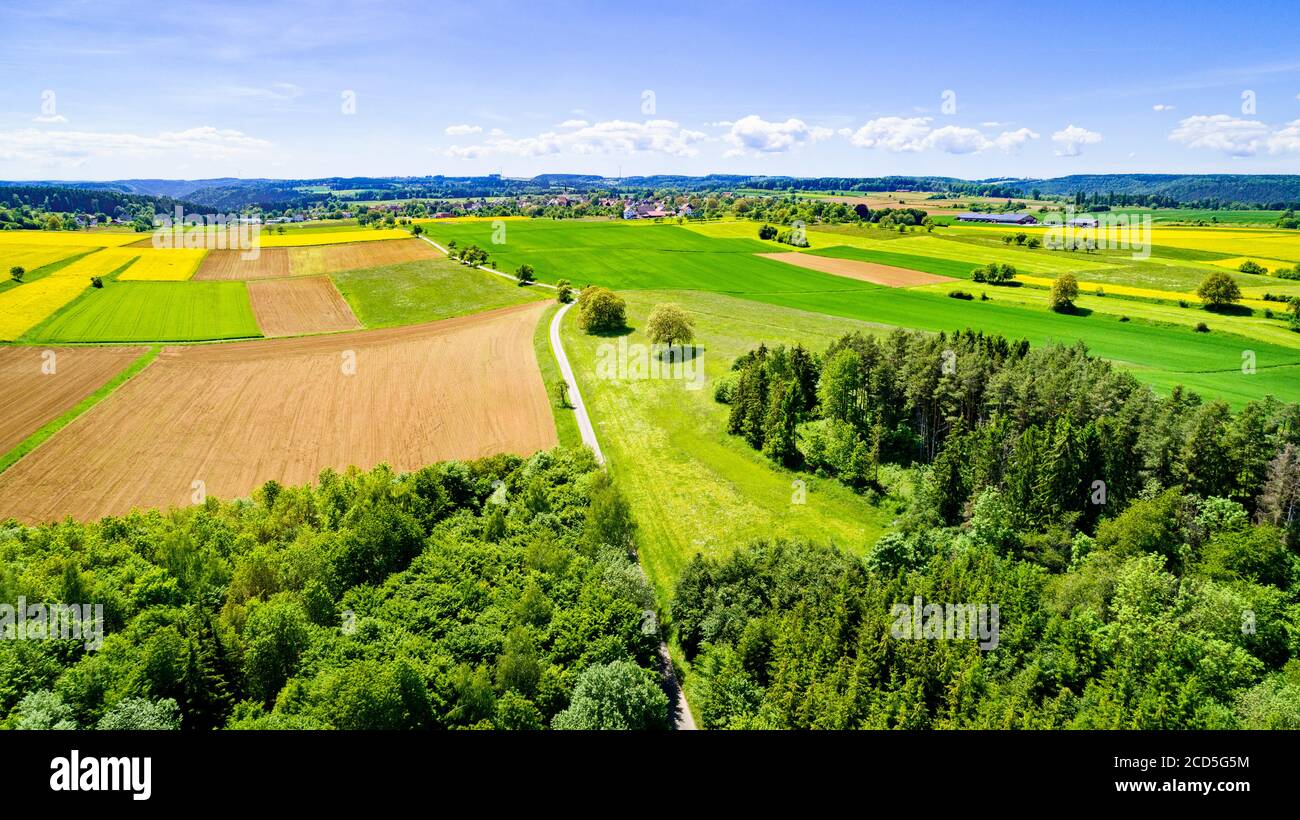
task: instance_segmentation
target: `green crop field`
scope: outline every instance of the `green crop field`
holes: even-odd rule
[[[27,333],[22,341],[57,342],[155,342],[212,340],[256,337],[261,335],[250,305],[245,285],[241,282],[130,282],[110,281],[102,288],[89,288],[78,298]]]
[[[497,276],[444,259],[438,258],[336,273],[331,277],[359,320],[367,327],[384,327],[432,321],[552,297],[552,291],[519,286]]]

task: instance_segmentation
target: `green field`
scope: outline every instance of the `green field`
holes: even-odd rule
[[[51,317],[35,327],[22,338],[28,342],[162,342],[214,340],[259,337],[261,333],[253,314],[244,282],[130,282],[108,281],[102,289],[91,288]]]
[[[549,290],[520,287],[503,278],[444,259],[440,258],[330,274],[333,280],[359,320],[367,327],[384,327],[433,321],[548,298],[554,293]]]
[[[486,249],[502,270],[512,271],[524,262],[534,266],[539,280],[552,283],[563,277],[575,285],[598,284],[617,289],[694,289],[721,292],[771,292],[831,289],[852,290],[860,283],[791,267],[754,254],[788,251],[790,246],[746,238],[712,238],[676,225],[606,221],[592,222],[535,221],[506,222],[506,243],[492,244],[493,229],[490,222],[425,225],[430,236],[443,245],[453,239],[461,248],[474,243]]]
[[[726,430],[727,407],[713,399],[713,381],[728,371],[734,358],[762,343],[801,343],[818,353],[833,339],[853,330],[873,330],[862,323],[700,292],[639,291],[627,293],[629,325],[639,327],[655,304],[675,301],[695,317],[697,340],[703,347],[705,382],[700,389],[688,389],[684,381],[665,379],[614,380],[597,378],[596,361],[601,345],[617,345],[617,338],[589,336],[578,329],[574,310],[565,318],[563,339],[600,442],[621,490],[629,497],[639,528],[640,559],[664,605],[683,566],[697,551],[712,556],[755,538],[800,537],[861,552],[889,527],[897,511],[891,499],[875,505],[838,482],[782,469]],[[796,478],[807,482],[806,504],[793,503]],[[634,329],[627,337],[629,345],[645,344],[645,335]]]

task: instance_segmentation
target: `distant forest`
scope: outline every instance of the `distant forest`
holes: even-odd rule
[[[107,195],[116,206],[119,196],[151,199],[163,211],[181,199],[198,209],[230,211],[253,206],[276,209],[305,207],[330,201],[378,201],[525,196],[565,192],[579,194],[657,192],[700,193],[744,190],[828,192],[929,191],[965,196],[1024,198],[1036,193],[1046,196],[1117,198],[1128,204],[1204,208],[1255,207],[1279,210],[1300,208],[1300,175],[1148,174],[1075,175],[1049,179],[1028,178],[969,180],[938,176],[830,177],[803,178],[783,176],[713,175],[699,176],[661,175],[612,178],[596,175],[546,174],[528,178],[513,178],[494,175],[466,177],[432,176],[414,177],[336,177],[306,180],[233,179],[185,180],[125,180],[101,182],[0,182],[0,203],[10,191],[21,190],[27,203],[40,191],[58,191],[57,197],[74,198],[70,191],[92,191],[102,203]],[[92,211],[85,205],[64,210]]]

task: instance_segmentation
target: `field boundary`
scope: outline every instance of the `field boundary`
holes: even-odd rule
[[[154,361],[162,349],[162,345],[152,345],[133,362],[71,408],[39,428],[7,452],[0,456],[0,474],[24,457],[111,394],[119,387]]]

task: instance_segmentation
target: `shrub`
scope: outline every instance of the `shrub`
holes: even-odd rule
[[[1194,329],[1198,333],[1206,333],[1210,332],[1210,330],[1205,322],[1201,321],[1203,322],[1198,322]]]
[[[1246,274],[1263,275],[1267,274],[1268,270],[1252,260],[1248,260],[1241,263],[1238,268],[1238,271]]]
[[[948,297],[964,300],[973,300],[973,295],[967,292],[959,290],[954,290],[948,293]]]
[[[772,240],[776,238],[778,233],[777,228],[769,224],[764,223],[758,230],[758,235],[761,240]]]
[[[103,279],[99,276],[93,276],[89,278],[93,288],[103,288]]]
[[[557,297],[557,302],[564,304],[571,302],[573,298],[572,291],[572,287],[570,281],[566,279],[560,279],[556,285]]]
[[[10,275],[12,280],[16,282],[21,283],[26,272],[24,268],[16,265],[10,268]]]

